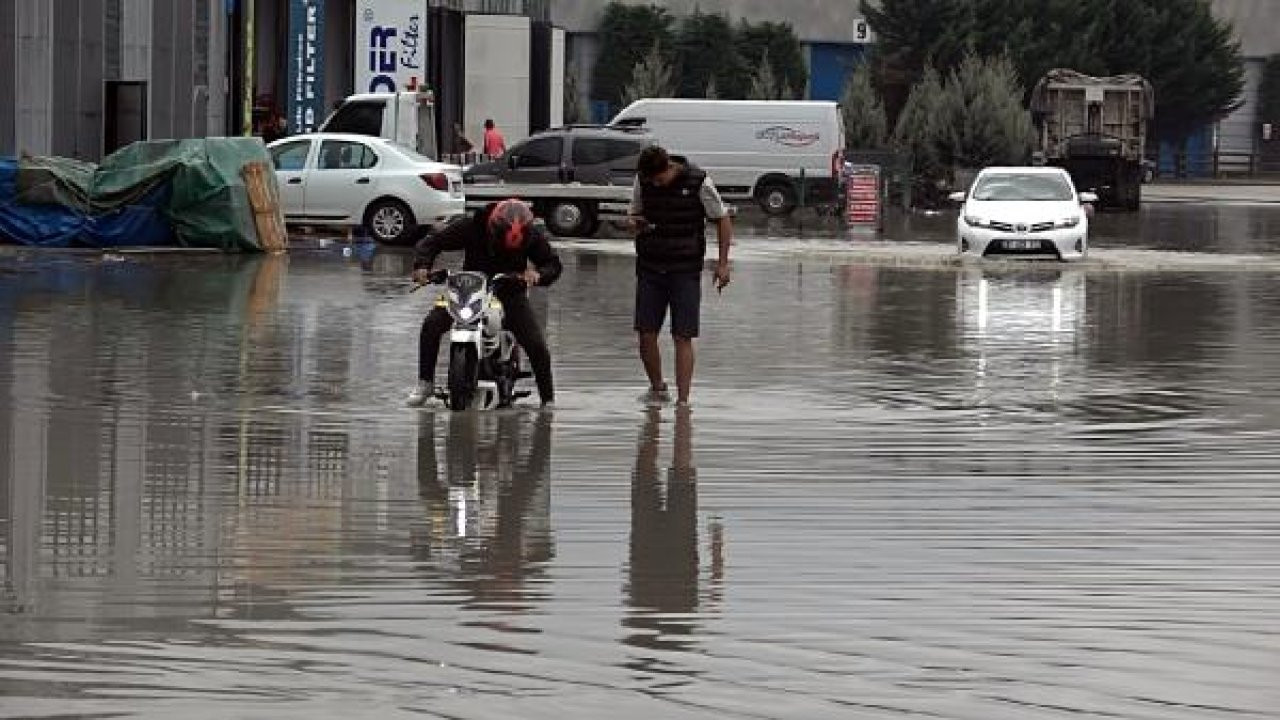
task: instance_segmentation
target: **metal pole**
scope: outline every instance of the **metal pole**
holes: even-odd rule
[[[255,73],[254,64],[254,41],[256,28],[255,19],[255,0],[242,0],[244,9],[244,64],[242,74],[242,135],[247,136],[253,135],[254,77]]]

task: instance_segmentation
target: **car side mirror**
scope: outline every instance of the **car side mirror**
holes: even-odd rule
[[[967,196],[965,192],[952,192],[948,197],[950,201],[957,203],[961,203],[965,202]]]
[[[1083,192],[1079,193],[1080,204],[1090,204],[1098,202],[1098,197],[1096,193],[1090,192]]]

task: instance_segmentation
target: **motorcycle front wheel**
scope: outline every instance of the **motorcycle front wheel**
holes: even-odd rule
[[[448,403],[451,411],[465,411],[470,405],[477,387],[478,375],[478,361],[475,348],[469,345],[458,345],[451,348],[448,378]]]

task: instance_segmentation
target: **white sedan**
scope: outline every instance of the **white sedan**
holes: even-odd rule
[[[957,223],[957,244],[960,255],[982,258],[994,256],[1049,257],[1061,260],[1081,260],[1087,256],[1089,218],[1084,205],[1098,201],[1093,193],[1077,193],[1069,173],[1060,168],[1035,166],[1031,167],[992,167],[982,170],[974,181],[970,193],[952,193],[951,200],[962,203]]]
[[[297,135],[270,143],[268,148],[277,177],[287,224],[343,226],[364,225],[374,239],[391,244],[414,240],[419,228],[435,227],[466,211],[461,167],[436,162],[406,147],[378,137],[330,133]]]

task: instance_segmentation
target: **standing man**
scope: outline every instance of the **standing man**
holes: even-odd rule
[[[486,119],[484,125],[483,149],[485,154],[491,157],[498,157],[504,154],[506,150],[505,140],[492,119]]]
[[[639,351],[651,387],[644,398],[648,403],[669,401],[669,389],[664,379],[658,337],[669,308],[676,359],[675,370],[679,405],[688,405],[695,362],[693,340],[698,336],[700,321],[701,275],[707,248],[705,224],[710,219],[717,223],[718,259],[714,272],[715,287],[719,292],[730,283],[729,255],[732,238],[732,223],[720,195],[707,174],[680,157],[671,157],[662,147],[649,146],[639,156],[630,214],[636,237],[636,286],[635,329],[639,337]]]

